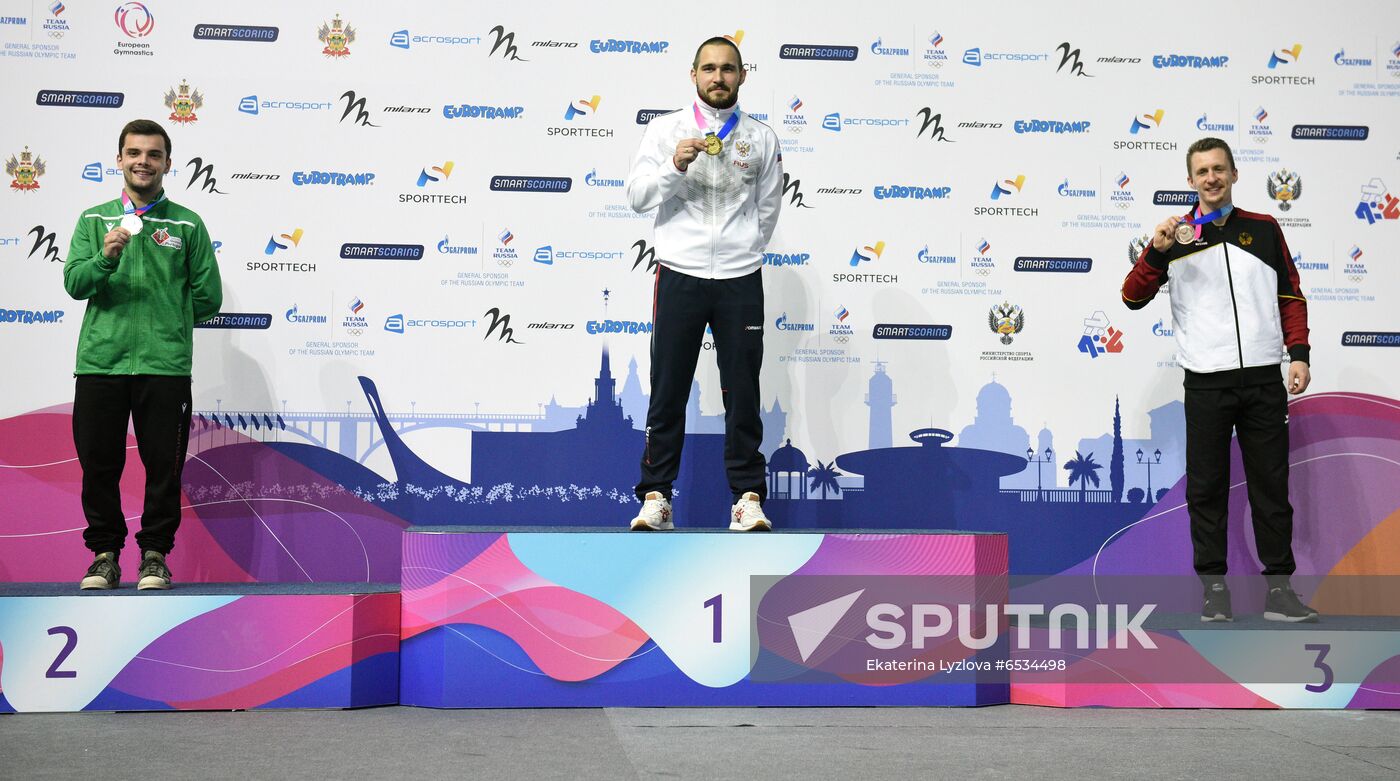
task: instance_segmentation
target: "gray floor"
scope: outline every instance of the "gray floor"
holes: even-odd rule
[[[1400,779],[1400,712],[1048,709],[1015,705],[972,709],[638,709],[443,711],[398,707],[350,711],[159,714],[36,714],[0,717],[0,778],[202,779],[345,778],[787,778],[867,780],[879,778],[1007,778],[1025,781],[1060,778],[1207,779]]]

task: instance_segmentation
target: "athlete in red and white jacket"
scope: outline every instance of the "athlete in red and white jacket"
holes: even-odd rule
[[[1196,571],[1206,586],[1202,621],[1232,621],[1229,591],[1226,583],[1231,433],[1237,436],[1244,465],[1257,549],[1268,585],[1264,618],[1279,621],[1317,621],[1318,613],[1301,602],[1288,581],[1296,568],[1292,550],[1293,511],[1288,496],[1289,463],[1287,393],[1301,394],[1310,383],[1307,305],[1281,229],[1272,217],[1233,208],[1231,190],[1238,177],[1230,147],[1220,139],[1205,137],[1191,146],[1187,154],[1188,182],[1198,195],[1198,206],[1184,217],[1169,217],[1156,227],[1152,239],[1123,283],[1122,299],[1131,310],[1145,307],[1168,280],[1178,361],[1185,370],[1186,456],[1186,493]],[[1281,377],[1281,363],[1288,361],[1286,384]]]

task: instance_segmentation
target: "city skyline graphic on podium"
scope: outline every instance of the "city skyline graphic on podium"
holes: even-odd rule
[[[574,384],[562,381],[536,415],[422,414],[395,399],[403,391],[358,378],[367,411],[197,410],[184,480],[187,508],[176,577],[199,580],[391,580],[399,561],[398,535],[406,526],[618,527],[632,515],[646,401],[633,359],[620,393],[607,346],[602,349],[589,403],[572,409],[556,403]],[[958,431],[937,426],[937,409],[905,444],[892,428],[896,366],[878,361],[868,380],[868,438],[865,450],[809,456],[786,432],[787,411],[777,397],[763,410],[768,477],[766,509],[779,529],[936,529],[1008,532],[1013,574],[1049,574],[1111,559],[1126,573],[1139,566],[1189,573],[1190,560],[1183,489],[1184,417],[1179,400],[1149,411],[1149,438],[1124,439],[1119,402],[1103,412],[1105,431],[1059,446],[1048,423],[1033,438],[1012,417],[1012,392],[994,378],[978,391],[976,418]],[[1376,439],[1377,426],[1395,426],[1396,405],[1378,397],[1341,393],[1304,396],[1292,405],[1299,562],[1308,560],[1306,539],[1317,533],[1313,519],[1333,515],[1338,507],[1357,507],[1345,521],[1357,545],[1387,519],[1393,525],[1400,497],[1388,496],[1382,458],[1400,437]],[[64,516],[26,515],[0,530],[0,580],[39,580],[41,560],[82,562],[81,517],[65,407],[0,420],[12,453],[0,453],[4,463],[47,468],[0,470],[7,494],[21,505],[66,508]],[[675,507],[680,528],[723,528],[731,499],[723,467],[723,415],[700,415],[698,383],[693,388]],[[405,436],[435,426],[470,430],[471,479],[454,478],[415,452]],[[1318,441],[1349,454],[1352,469],[1377,472],[1376,490],[1364,497],[1311,476],[1343,464],[1299,456]],[[1231,562],[1236,571],[1252,571],[1252,539],[1238,522],[1232,525]],[[140,507],[139,470],[128,469],[122,488],[126,507]],[[363,463],[382,447],[389,455],[394,475],[381,474]],[[1247,519],[1245,491],[1232,489],[1232,518]],[[1322,575],[1348,551],[1336,550],[1311,566]]]

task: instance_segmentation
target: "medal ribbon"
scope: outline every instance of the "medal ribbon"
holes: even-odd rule
[[[1199,240],[1201,236],[1202,226],[1207,223],[1220,219],[1230,214],[1233,209],[1233,204],[1227,204],[1209,214],[1202,215],[1199,203],[1195,209],[1195,217],[1185,221],[1189,224],[1195,226],[1195,239]]]
[[[135,206],[127,192],[123,189],[121,196],[125,214],[134,214],[138,217],[142,216],[156,205],[164,200],[165,196],[164,192],[155,200],[145,206],[139,207]]]
[[[722,142],[726,137],[734,128],[737,124],[740,112],[736,107],[731,115],[718,132],[717,136]],[[698,106],[698,103],[693,103],[693,110],[695,119],[698,126],[707,135],[716,135],[714,131],[710,129],[708,124]]]

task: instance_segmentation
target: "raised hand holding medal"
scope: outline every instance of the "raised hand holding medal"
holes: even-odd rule
[[[702,112],[698,103],[693,103],[694,117],[697,125],[705,134],[705,150],[708,155],[717,156],[722,152],[724,139],[734,130],[738,123],[740,113],[737,106],[717,133],[711,129]]]

